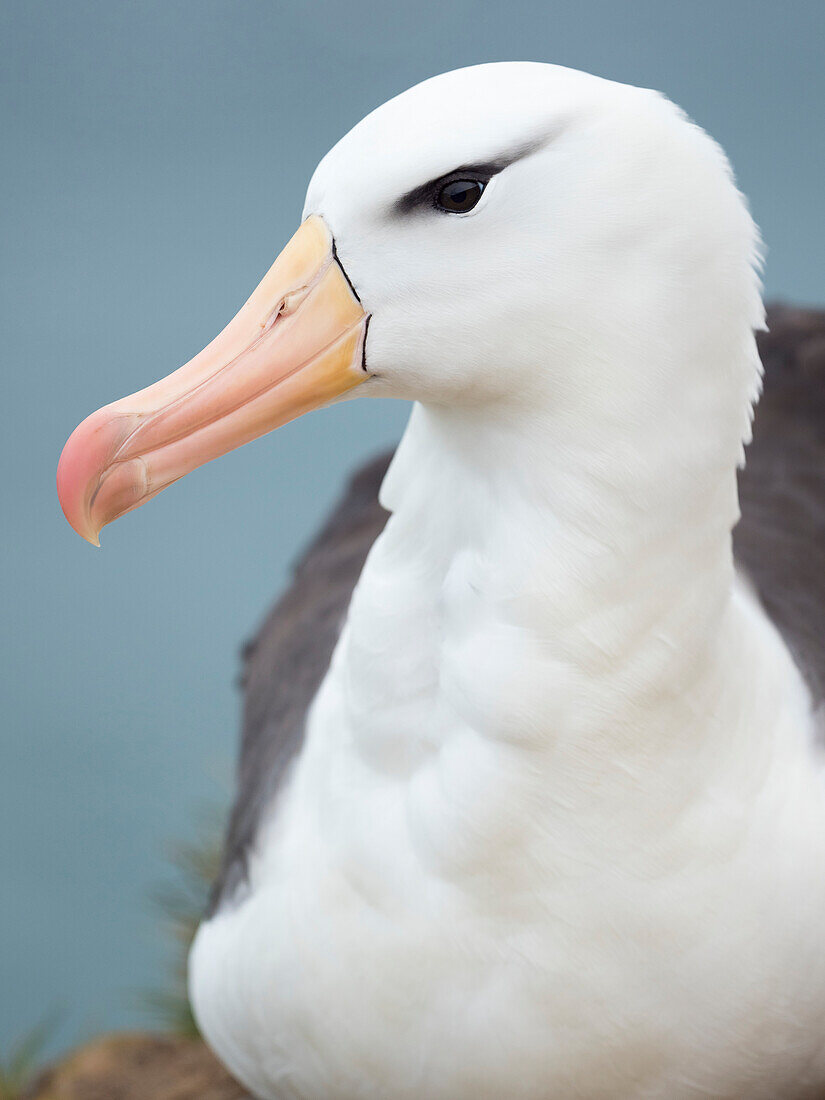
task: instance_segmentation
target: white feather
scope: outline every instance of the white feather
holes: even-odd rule
[[[737,518],[736,472],[760,380],[753,330],[764,323],[755,264],[758,239],[720,148],[661,96],[552,66],[510,64],[463,69],[422,84],[375,111],[328,153],[310,184],[306,208],[329,221],[340,257],[371,316],[367,391],[419,401],[381,493],[393,516],[369,555],[330,669],[308,718],[305,747],[255,846],[247,894],[201,927],[193,950],[190,987],[199,1023],[218,1054],[258,1097],[469,1100],[803,1098],[825,1085],[825,798],[808,693],[781,640],[732,567],[731,530]],[[494,178],[471,216],[396,215],[393,200],[432,177],[539,140],[543,145]]]

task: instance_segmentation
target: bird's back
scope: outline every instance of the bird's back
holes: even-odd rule
[[[817,703],[825,699],[825,312],[777,306],[768,311],[769,332],[760,335],[759,346],[765,370],[763,395],[756,412],[753,441],[748,449],[745,469],[739,475],[742,518],[733,535],[737,563],[748,573],[773,621],[779,628],[804,673]]]

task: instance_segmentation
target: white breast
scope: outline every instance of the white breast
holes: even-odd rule
[[[246,898],[201,927],[192,955],[192,997],[208,1042],[258,1097],[351,1098],[638,1098],[807,1096],[807,1083],[825,1081],[825,963],[818,916],[825,912],[825,800],[810,756],[806,694],[778,638],[744,591],[737,588],[720,625],[719,650],[726,657],[692,685],[692,697],[623,702],[612,686],[569,658],[571,637],[588,635],[584,623],[568,624],[565,645],[529,625],[534,615],[516,577],[475,538],[469,517],[437,511],[438,490],[431,484],[425,516],[414,493],[402,503],[370,556],[330,671],[310,714],[306,744],[289,785],[258,840]],[[749,697],[719,688],[740,681],[748,668]],[[659,728],[628,730],[643,714]]]

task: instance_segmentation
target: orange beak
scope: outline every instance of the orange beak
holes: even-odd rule
[[[327,404],[367,379],[363,358],[368,317],[336,257],[332,237],[323,219],[313,214],[300,227],[236,317],[199,355],[162,381],[94,412],[75,429],[65,446],[57,470],[57,491],[66,519],[80,535],[96,546],[102,527],[146,502],[191,470],[315,408]]]

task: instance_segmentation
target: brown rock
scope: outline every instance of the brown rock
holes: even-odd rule
[[[251,1100],[247,1093],[227,1074],[203,1043],[192,1040],[141,1034],[124,1034],[101,1038],[83,1047],[43,1074],[26,1094],[25,1100]]]

